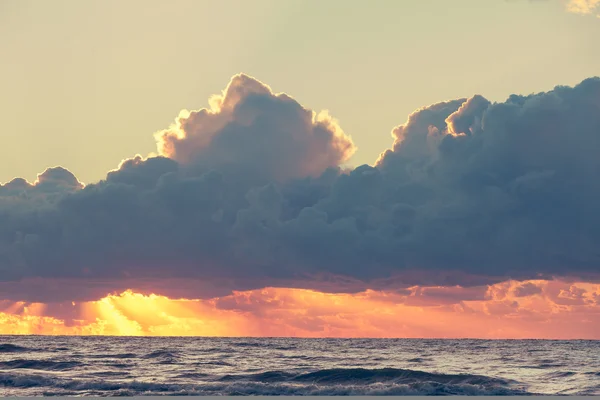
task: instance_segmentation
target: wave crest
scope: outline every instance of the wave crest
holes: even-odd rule
[[[77,361],[61,361],[39,360],[17,359],[13,360],[0,362],[0,369],[29,369],[49,371],[60,371],[69,370],[85,364]]]
[[[8,343],[4,343],[6,344],[0,344],[0,353],[17,353],[33,351],[33,349]]]
[[[507,380],[480,375],[464,374],[439,374],[407,369],[386,368],[380,369],[350,368],[352,369],[336,368],[334,369],[326,369],[308,373],[295,374],[282,371],[270,371],[256,374],[238,375],[226,375],[219,380],[224,381],[278,382],[298,382],[320,384],[346,384],[361,385],[377,383],[386,383],[407,384],[429,382],[448,384],[493,385],[508,385],[515,382]]]
[[[108,396],[121,395],[130,396],[155,394],[168,395],[271,395],[426,395],[526,395],[531,394],[521,390],[498,385],[482,386],[470,384],[451,384],[435,382],[421,382],[409,384],[387,383],[379,382],[367,385],[358,385],[320,384],[310,383],[302,385],[297,382],[245,382],[241,381],[227,382],[208,382],[201,384],[179,384],[155,382],[131,382],[95,380],[89,381],[78,379],[63,379],[55,377],[13,375],[0,372],[0,386],[26,388],[40,387],[56,389],[52,393],[59,395],[66,395],[75,390],[78,394]]]
[[[141,358],[148,359],[175,359],[179,356],[174,352],[173,352],[165,350],[158,350],[145,355]]]

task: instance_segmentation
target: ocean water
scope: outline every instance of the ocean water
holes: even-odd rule
[[[354,339],[226,338],[167,338],[0,336],[0,394],[5,396],[80,395],[95,396],[136,395],[508,395],[547,394],[600,395],[600,341],[486,340]]]

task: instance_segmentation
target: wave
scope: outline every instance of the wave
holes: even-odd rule
[[[304,361],[317,362],[324,362],[334,360],[337,358],[333,356],[319,355],[312,355],[298,354],[294,354],[292,355],[286,355],[280,356],[281,358],[286,359],[295,359]],[[377,361],[377,359],[373,358],[372,361]]]
[[[98,390],[105,391],[112,391],[124,389],[137,390],[139,394],[149,390],[159,392],[164,392],[174,389],[179,385],[171,385],[159,383],[130,381],[131,382],[96,380],[91,381],[80,379],[68,379],[38,375],[29,375],[0,373],[0,386],[24,388],[41,387],[56,388],[69,390],[88,391]]]
[[[283,351],[292,350],[296,350],[298,347],[291,345],[279,345],[270,343],[254,342],[236,342],[231,344],[235,347],[250,348],[267,348],[270,350],[279,350]]]
[[[100,354],[86,355],[87,358],[100,359],[126,359],[135,358],[139,357],[136,354],[132,353],[121,353],[117,354]]]
[[[0,344],[0,353],[19,353],[32,351],[35,349],[32,349],[25,347],[7,343],[3,344]]]
[[[499,387],[479,387],[471,385],[423,384],[408,385],[404,384],[394,384],[388,385],[379,383],[365,386],[345,385],[312,385],[302,386],[287,384],[245,383],[236,383],[223,388],[217,387],[213,388],[205,387],[203,393],[192,393],[198,395],[220,393],[231,396],[238,395],[250,395],[265,396],[269,395],[342,396],[372,396],[379,395],[388,396],[411,395],[432,395],[436,396],[449,395],[530,395],[530,393],[522,390]]]
[[[293,382],[208,382],[200,384],[180,384],[153,382],[119,381],[68,379],[35,375],[23,375],[0,373],[0,387],[23,388],[40,388],[38,393],[48,393],[48,389],[53,389],[52,394],[63,395],[67,393],[76,393],[86,395],[119,395],[130,396],[156,394],[177,395],[319,395],[526,395],[530,394],[525,391],[500,385],[477,385],[465,383],[415,382],[410,384],[404,383],[387,383],[379,382],[367,385],[360,385],[318,384],[310,382],[304,385]],[[275,373],[280,377],[289,378],[287,373]]]
[[[140,358],[149,359],[174,359],[178,358],[178,354],[175,352],[173,352],[165,350],[158,350],[145,355]]]
[[[406,360],[407,362],[416,363],[422,363],[428,361],[430,361],[430,359],[421,357],[417,357],[413,358]]]
[[[219,381],[279,382],[288,382],[336,385],[348,384],[355,385],[367,385],[378,383],[411,384],[420,383],[463,384],[484,386],[493,385],[507,386],[516,382],[512,381],[480,375],[464,374],[439,374],[407,369],[386,368],[378,369],[352,368],[353,369],[337,368],[333,369],[326,369],[308,373],[294,373],[283,371],[270,371],[256,374],[224,375]]]
[[[565,378],[577,375],[577,373],[572,371],[557,371],[555,372],[551,372],[551,373],[544,375],[548,378],[556,379],[559,378]]]
[[[550,369],[557,368],[568,367],[568,364],[560,363],[550,363],[542,362],[542,363],[535,365],[526,365],[522,366],[523,368],[534,369]]]
[[[223,381],[242,381],[265,382],[279,382],[291,380],[298,375],[292,373],[280,371],[271,371],[255,374],[225,375],[218,380]]]
[[[120,371],[97,371],[95,372],[91,372],[87,374],[87,375],[95,377],[111,377],[126,378],[130,376],[130,374],[126,372]]]
[[[208,353],[212,354],[217,353],[235,353],[239,351],[232,348],[220,347],[207,347],[209,348],[204,348],[194,349],[193,352],[196,353]]]
[[[178,379],[203,379],[209,376],[210,375],[202,373],[194,372],[185,372],[174,376],[173,378]]]
[[[101,365],[103,365],[103,366],[121,369],[131,368],[135,366],[137,364],[125,363],[106,363]]]
[[[61,361],[39,360],[15,359],[17,360],[13,360],[0,362],[0,369],[31,369],[49,371],[62,371],[72,369],[76,367],[84,365],[83,363],[75,361]]]
[[[200,366],[210,365],[221,366],[232,366],[234,365],[230,363],[225,361],[217,360],[214,360],[210,361],[200,361],[193,364],[193,365]]]

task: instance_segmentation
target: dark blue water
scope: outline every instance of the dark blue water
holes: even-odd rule
[[[561,394],[600,395],[600,341],[472,340],[349,339],[165,338],[88,337],[0,336],[0,394],[14,396],[55,395],[232,395],[486,395]]]

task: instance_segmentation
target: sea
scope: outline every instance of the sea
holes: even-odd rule
[[[358,339],[123,337],[0,336],[0,396],[50,396],[231,395],[530,395],[600,395],[600,341],[497,340]]]

